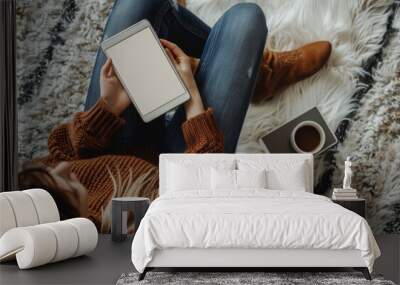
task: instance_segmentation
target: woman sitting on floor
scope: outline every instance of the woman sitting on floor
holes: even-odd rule
[[[317,42],[293,51],[278,53],[264,50],[267,32],[264,13],[257,5],[246,3],[232,6],[211,29],[186,9],[167,0],[120,0],[115,3],[104,32],[105,39],[145,18],[149,20],[160,38],[166,38],[162,42],[190,93],[191,99],[174,112],[146,124],[140,118],[114,71],[111,61],[99,50],[86,100],[85,111],[77,113],[71,122],[57,126],[50,134],[48,143],[49,155],[26,164],[19,176],[20,188],[40,187],[48,190],[54,197],[63,218],[86,216],[93,220],[98,228],[105,232],[109,230],[110,199],[114,196],[144,196],[154,200],[158,194],[158,155],[163,152],[178,153],[234,152],[248,107],[253,94],[253,101],[258,102],[271,98],[278,90],[307,77],[318,71],[329,58],[331,47],[328,42]]]

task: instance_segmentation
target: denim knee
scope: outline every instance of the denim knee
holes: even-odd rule
[[[151,23],[156,15],[156,13],[165,5],[172,5],[172,0],[116,0],[111,14],[110,14],[104,33],[104,39],[134,24],[143,19],[148,19]]]
[[[228,26],[231,22],[236,25],[240,25],[241,29],[244,29],[245,32],[252,34],[252,36],[260,37],[266,37],[267,33],[266,19],[263,11],[257,4],[253,3],[240,3],[233,6],[226,12],[225,17],[226,17],[225,21],[228,21]]]

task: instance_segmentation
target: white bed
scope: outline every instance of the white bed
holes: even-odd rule
[[[160,197],[151,204],[137,231],[132,244],[132,261],[137,270],[142,273],[139,279],[143,279],[147,270],[157,267],[235,267],[239,269],[252,267],[354,267],[362,270],[366,278],[370,278],[374,260],[381,254],[366,220],[354,213],[332,202],[329,198],[313,194],[313,159],[311,155],[300,154],[164,154],[160,156]],[[258,183],[264,172],[267,184],[261,188]],[[235,186],[230,186],[229,173],[234,173]],[[215,173],[210,176],[210,166]],[[194,175],[191,169],[197,169]],[[238,184],[246,186],[238,188]]]

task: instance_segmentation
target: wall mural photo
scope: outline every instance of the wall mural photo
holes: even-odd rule
[[[339,141],[314,157],[314,193],[331,197],[333,189],[342,187],[346,157],[351,161],[352,178],[351,185],[367,203],[366,217],[375,234],[400,233],[400,37],[400,6],[398,1],[326,1],[322,2],[263,0],[255,1],[265,14],[265,20],[253,10],[256,29],[246,29],[246,24],[217,20],[238,1],[200,1],[196,0],[178,1],[182,8],[174,1],[94,0],[77,1],[72,0],[19,0],[17,4],[17,79],[19,184],[21,189],[37,187],[51,191],[63,217],[88,216],[100,232],[109,232],[111,221],[110,197],[143,196],[154,200],[158,195],[158,154],[163,153],[217,153],[224,152],[261,153],[266,151],[261,138],[316,106],[327,126]],[[143,123],[113,65],[99,48],[102,41],[143,19],[148,18],[158,36],[165,39],[161,44],[190,94],[190,101],[148,123]],[[223,37],[211,49],[207,39],[216,32],[215,27],[232,37]],[[163,18],[153,12],[155,5],[163,5]],[[289,145],[289,135],[277,137],[278,142]],[[229,44],[227,38],[237,40],[236,45]]]

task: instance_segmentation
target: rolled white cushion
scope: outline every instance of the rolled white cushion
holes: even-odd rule
[[[33,202],[39,219],[39,224],[49,223],[59,221],[60,219],[59,213],[55,202],[51,195],[46,191],[42,189],[30,189],[28,190],[24,190],[23,192],[29,195]]]
[[[43,226],[48,228],[55,234],[57,243],[56,252],[51,262],[55,262],[73,257],[78,249],[78,243],[79,239],[78,234],[76,230],[71,228],[71,224],[64,222],[55,222],[53,223],[43,224]]]
[[[84,218],[72,218],[74,219],[65,220],[65,222],[71,224],[76,230],[78,234],[78,247],[74,255],[74,257],[82,255],[87,253],[95,249],[98,241],[98,235],[97,230],[93,222],[88,219]]]
[[[30,190],[5,192],[0,193],[0,237],[8,230],[15,227],[28,226],[58,221],[60,220],[60,218],[58,210],[54,200],[48,192],[42,189],[28,189]]]
[[[17,227],[16,222],[12,207],[11,206],[9,201],[4,196],[0,195],[0,237],[8,230]]]
[[[56,238],[52,230],[41,225],[35,225],[37,226],[21,227],[15,228],[8,231],[0,238],[0,261],[9,260],[15,255],[20,269],[26,269],[42,265],[51,262],[55,255],[57,246]]]
[[[95,249],[98,239],[97,231],[95,225],[90,220],[83,218],[77,218],[69,220],[61,221],[48,224],[44,224],[26,227],[17,227],[6,232],[0,239],[0,261],[4,261],[16,257],[18,265],[21,269],[27,269],[73,257],[85,254]]]
[[[4,192],[0,194],[9,201],[15,217],[17,227],[21,227],[35,225],[39,223],[39,221],[37,213],[31,197],[27,194],[21,191],[13,191],[9,192]]]

